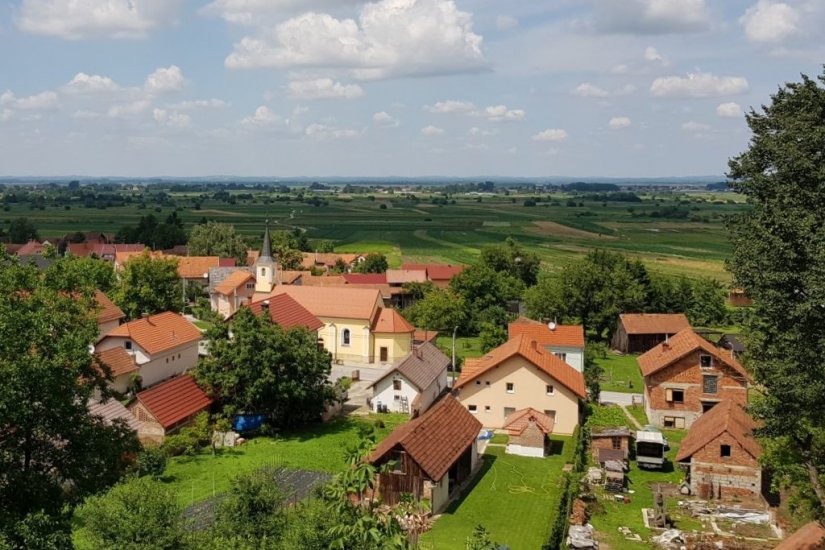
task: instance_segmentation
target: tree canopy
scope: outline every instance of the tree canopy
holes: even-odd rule
[[[124,312],[129,319],[139,318],[142,314],[153,314],[166,311],[179,311],[183,301],[181,280],[178,275],[177,268],[178,264],[177,259],[164,257],[153,257],[147,251],[140,255],[129,259],[124,264],[112,299]]]
[[[188,240],[188,254],[195,256],[217,256],[225,258],[235,258],[237,265],[246,265],[247,251],[247,245],[243,238],[237,234],[233,225],[210,221],[205,224],[200,224],[193,227]]]
[[[316,334],[302,327],[295,327],[285,330],[263,315],[256,316],[249,308],[243,307],[233,318],[231,329],[226,324],[218,324],[207,333],[210,344],[210,356],[201,359],[195,372],[199,382],[221,399],[228,413],[246,413],[267,414],[273,426],[288,427],[318,419],[333,394],[327,379],[331,369],[331,360],[328,352],[318,347]]]
[[[821,517],[825,516],[825,411],[825,258],[825,85],[824,72],[816,80],[803,75],[801,81],[784,84],[771,98],[770,104],[747,114],[746,119],[753,135],[748,149],[729,163],[734,190],[747,196],[751,208],[730,222],[733,251],[730,267],[736,282],[754,299],[754,313],[746,322],[748,348],[747,365],[766,392],[752,406],[753,413],[765,423],[761,433],[771,439],[766,447],[766,459],[773,467],[777,480],[801,488]]]
[[[385,273],[388,268],[388,262],[386,256],[380,253],[370,253],[365,256],[364,260],[356,265],[353,271],[359,273]]]
[[[76,257],[71,255],[59,259],[51,264],[45,272],[45,280],[48,285],[54,288],[65,290],[81,287],[89,287],[96,288],[104,292],[109,292],[114,288],[115,280],[114,271],[110,262],[92,257]]]
[[[527,252],[513,237],[508,237],[503,244],[485,247],[481,252],[481,263],[498,272],[502,272],[522,281],[527,287],[536,284],[541,263],[538,254]]]
[[[10,223],[8,233],[9,241],[13,243],[25,243],[31,240],[39,240],[39,235],[37,230],[31,221],[24,217],[13,219]]]
[[[117,242],[142,243],[156,250],[168,249],[177,245],[186,244],[187,240],[182,221],[174,210],[163,223],[159,223],[156,217],[151,214],[141,217],[137,226],[125,226],[118,231],[115,238]]]

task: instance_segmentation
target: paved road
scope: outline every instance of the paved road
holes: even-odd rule
[[[600,403],[610,403],[628,406],[632,405],[634,402],[639,403],[643,403],[643,395],[636,393],[630,393],[606,391],[601,391],[599,399]]]

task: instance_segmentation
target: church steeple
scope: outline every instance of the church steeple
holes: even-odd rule
[[[264,238],[260,254],[255,264],[255,272],[256,278],[255,293],[270,293],[277,279],[276,274],[276,264],[272,255],[270,233],[267,219],[266,224]]]

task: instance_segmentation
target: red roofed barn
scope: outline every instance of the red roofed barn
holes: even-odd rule
[[[147,433],[153,433],[152,439],[161,444],[164,437],[190,423],[197,414],[208,409],[214,401],[202,391],[191,376],[184,374],[165,381],[149,389],[138,393],[135,399],[129,404],[128,408],[139,421],[143,422]]]
[[[611,347],[623,353],[643,353],[682,330],[690,327],[690,323],[684,314],[621,314],[618,326],[612,338]]]

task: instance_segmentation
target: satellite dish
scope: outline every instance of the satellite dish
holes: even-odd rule
[[[552,322],[548,323],[548,327],[551,331],[555,331],[557,325],[556,324],[554,321],[550,321]]]

